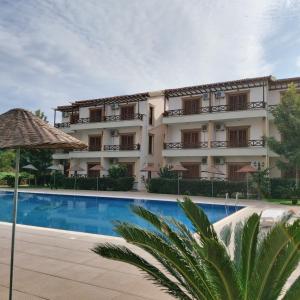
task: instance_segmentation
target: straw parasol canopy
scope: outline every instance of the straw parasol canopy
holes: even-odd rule
[[[77,165],[75,165],[71,167],[67,170],[69,171],[76,172],[84,171],[84,169]]]
[[[0,134],[1,138],[0,143],[0,149],[11,149],[22,148],[39,149],[43,148],[48,149],[83,149],[87,147],[87,145],[75,138],[53,127],[28,111],[21,109],[13,109],[1,115],[0,116]]]
[[[34,166],[31,164],[29,164],[24,166],[21,168],[25,169],[37,171],[38,169]]]
[[[10,272],[9,295],[9,300],[12,300],[13,294],[13,283],[14,261],[15,235],[17,219],[18,193],[18,188],[20,153],[21,148],[30,149],[83,149],[87,147],[87,145],[75,138],[53,127],[30,112],[23,109],[13,109],[1,115],[0,116],[0,149],[16,149],[16,167],[15,182],[13,202],[12,225],[11,251]]]
[[[100,164],[98,164],[96,165],[91,168],[90,169],[90,170],[95,171],[100,171],[98,172],[102,171],[106,171],[105,170]]]
[[[142,169],[140,170],[143,172],[158,172],[160,171],[156,168],[155,167],[154,165],[147,165]]]
[[[59,164],[57,165],[52,165],[47,168],[47,169],[57,171],[62,171],[64,167],[62,166],[64,165]]]
[[[250,165],[245,165],[247,166],[244,166],[237,171],[239,173],[254,173],[258,171],[254,168],[254,167]]]
[[[171,171],[182,172],[182,171],[186,171],[188,170],[181,165],[182,164],[178,164],[173,166],[172,165]]]

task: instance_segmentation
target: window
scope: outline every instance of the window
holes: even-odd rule
[[[88,177],[98,177],[100,175],[100,171],[91,170],[89,170],[93,167],[99,164],[100,163],[89,163],[87,164],[87,168],[88,172],[87,173]]]
[[[70,122],[71,124],[75,124],[78,123],[79,117],[79,111],[75,111],[71,113],[70,118]]]
[[[153,125],[154,119],[154,107],[150,106],[149,109],[149,125]]]
[[[182,173],[183,178],[199,178],[200,176],[200,165],[198,164],[186,163],[182,163],[182,166],[188,170],[183,172]]]
[[[133,150],[134,140],[134,134],[123,134],[121,135],[120,136],[120,149],[123,150]]]
[[[90,109],[90,122],[101,122],[102,120],[102,109]]]
[[[153,154],[154,142],[154,137],[153,135],[149,135],[148,148],[148,154]]]
[[[198,98],[194,99],[184,99],[183,102],[183,110],[184,114],[198,114],[199,112],[200,103],[200,99]]]
[[[134,117],[134,106],[132,105],[128,105],[124,106],[121,106],[121,119],[124,120],[132,120]]]
[[[228,132],[229,138],[229,147],[247,147],[248,145],[248,141],[247,137],[248,133],[248,129],[246,128],[229,128]]]
[[[89,151],[101,151],[101,136],[89,136]]]
[[[245,163],[231,163],[229,164],[228,165],[228,180],[231,181],[244,181],[245,179],[246,174],[245,173],[241,173],[237,172],[237,171],[247,164]]]
[[[200,133],[201,132],[193,130],[195,131],[183,131],[182,134],[182,139],[183,147],[186,148],[197,148],[199,144],[199,137]]]
[[[240,93],[242,94],[238,94],[230,95],[228,97],[228,110],[232,111],[243,110],[247,109],[247,93]]]

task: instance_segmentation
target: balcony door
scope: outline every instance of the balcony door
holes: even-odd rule
[[[200,137],[200,133],[201,132],[193,130],[195,131],[183,131],[182,134],[182,138],[183,148],[197,148],[199,144]]]
[[[231,181],[245,181],[246,174],[245,173],[241,173],[237,172],[237,171],[247,164],[245,163],[229,163],[228,166],[228,180]]]
[[[188,170],[183,172],[182,173],[183,178],[190,179],[195,178],[199,178],[200,176],[200,164],[194,163],[182,163],[182,166]]]
[[[102,110],[101,108],[99,109],[90,109],[90,122],[101,122],[102,120]]]
[[[183,102],[183,110],[184,114],[188,114],[186,115],[193,114],[197,114],[199,113],[200,103],[200,99],[198,98],[194,99],[184,99]]]
[[[123,134],[121,135],[120,136],[120,149],[123,150],[133,150],[134,140],[134,134]]]
[[[245,110],[247,109],[247,93],[240,93],[242,94],[238,94],[230,95],[228,97],[228,110],[232,111]]]
[[[124,106],[121,106],[120,111],[122,121],[123,120],[132,120],[134,117],[134,105],[128,105]]]
[[[230,128],[228,129],[229,143],[229,147],[247,147],[248,145],[248,128]]]
[[[89,151],[101,151],[101,138],[103,138],[99,135],[100,136],[89,136]]]
[[[78,123],[79,117],[79,111],[77,111],[72,113],[71,112],[70,118],[70,122],[71,124],[75,124]]]

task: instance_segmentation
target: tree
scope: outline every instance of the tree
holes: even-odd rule
[[[26,165],[31,164],[37,168],[39,170],[36,172],[32,172],[36,174],[37,182],[41,184],[45,182],[45,176],[49,174],[51,172],[47,169],[52,163],[52,158],[53,150],[45,149],[21,149],[21,156],[20,163],[21,167],[25,166]],[[34,113],[35,115],[46,122],[47,122],[47,118],[44,113],[40,110],[36,110]]]
[[[0,171],[4,172],[8,172],[13,170],[14,166],[15,156],[15,152],[11,150],[0,150]]]
[[[300,96],[297,92],[295,84],[291,84],[288,88],[287,92],[283,95],[281,103],[277,106],[273,112],[274,118],[275,118],[274,122],[278,129],[281,135],[281,142],[272,137],[268,139],[268,144],[271,149],[282,157],[281,158],[277,165],[282,169],[287,169],[291,168],[295,169],[296,177],[296,187],[300,186],[299,185],[299,177],[298,179],[300,164]]]
[[[300,275],[288,290],[284,291],[283,287],[292,273],[296,268],[300,260],[300,220],[296,220],[292,225],[282,221],[274,226],[265,234],[259,233],[260,215],[254,214],[247,219],[244,224],[238,223],[234,230],[234,254],[230,254],[229,248],[232,232],[231,226],[222,231],[222,237],[219,238],[208,218],[202,209],[194,204],[190,199],[186,198],[179,204],[193,225],[196,236],[183,224],[174,219],[165,219],[137,205],[132,208],[133,212],[153,226],[153,230],[147,230],[135,225],[123,222],[116,222],[115,230],[129,243],[141,248],[155,258],[162,268],[158,267],[135,253],[129,247],[110,244],[99,244],[92,251],[103,257],[132,264],[146,273],[148,278],[161,287],[168,293],[179,299],[189,300],[193,299],[234,300],[273,300],[277,299],[282,295],[284,300],[294,300],[299,299],[300,287]]]

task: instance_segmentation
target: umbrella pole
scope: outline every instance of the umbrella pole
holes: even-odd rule
[[[178,178],[178,187],[177,185],[178,190],[177,188],[178,196],[180,194],[180,190],[179,179],[179,172],[177,173],[178,177],[177,180]]]
[[[15,238],[16,225],[17,217],[17,213],[18,195],[18,191],[19,171],[20,153],[20,149],[19,147],[16,151],[16,163],[15,184],[14,189],[13,208],[13,212],[12,229],[11,250],[10,271],[10,275],[9,296],[9,300],[12,300],[13,288],[14,262],[14,258]]]
[[[248,181],[249,181],[248,177],[248,173],[246,173],[246,179],[247,189],[246,194],[247,192],[246,197],[248,200],[249,196],[249,191],[248,193],[249,186],[248,188],[249,184]]]

